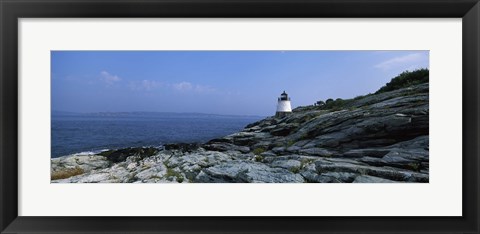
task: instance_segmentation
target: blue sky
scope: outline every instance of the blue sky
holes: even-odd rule
[[[137,111],[176,112],[189,112],[236,115],[255,115],[268,116],[274,114],[278,95],[285,90],[291,98],[293,107],[313,104],[316,100],[325,100],[329,98],[349,98],[374,92],[402,71],[429,67],[429,51],[423,51],[51,51],[51,64],[52,110],[76,112],[114,112]]]

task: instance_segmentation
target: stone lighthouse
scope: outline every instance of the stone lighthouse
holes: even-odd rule
[[[291,113],[292,112],[290,99],[285,91],[283,91],[283,92],[278,99],[278,101],[276,113],[275,117],[283,117]]]

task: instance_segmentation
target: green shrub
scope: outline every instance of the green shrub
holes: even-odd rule
[[[397,76],[384,86],[374,93],[377,94],[390,91],[407,87],[423,83],[429,83],[429,69],[419,69],[414,71],[406,71]],[[370,93],[366,95],[361,95],[351,99],[343,99],[339,98],[335,99],[330,98],[326,100],[324,104],[318,107],[320,110],[324,110],[335,111],[347,109],[352,110],[352,102],[364,98],[373,94]]]
[[[336,100],[330,99],[328,99],[333,101],[326,102],[326,104],[320,107],[320,109],[329,110],[335,110],[333,111],[340,110],[346,108],[348,104],[349,104],[354,100],[352,99],[345,99],[337,98]]]
[[[428,83],[429,81],[429,70],[427,69],[417,69],[419,70],[401,72],[401,74],[394,78],[384,86],[379,89],[375,94],[391,91],[423,83]]]
[[[356,96],[357,97],[353,98],[353,100],[357,100],[370,96],[374,94],[370,93],[369,94]]]
[[[407,166],[408,169],[415,171],[419,171],[421,166],[419,163],[409,163]]]
[[[256,162],[262,162],[264,158],[262,156],[258,155],[256,155],[254,159]]]

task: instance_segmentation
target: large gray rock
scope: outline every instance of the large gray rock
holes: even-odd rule
[[[390,167],[378,167],[353,163],[344,162],[336,161],[328,161],[324,160],[322,161],[316,161],[315,163],[317,171],[319,174],[327,172],[347,172],[359,174],[364,175],[369,175],[391,180],[399,181],[412,182],[428,182],[429,178],[427,174],[406,170]]]
[[[201,182],[228,183],[232,182],[239,183],[301,183],[304,181],[302,176],[293,173],[283,168],[272,168],[262,163],[238,161],[232,161],[204,169],[197,177],[195,182]]]
[[[139,180],[142,181],[155,178],[160,178],[158,179],[165,177],[167,173],[167,168],[166,166],[162,164],[159,164],[155,166],[144,170],[140,172],[135,175],[135,180]]]
[[[92,155],[86,154],[77,154],[56,158],[51,159],[51,172],[59,171],[70,168],[74,168],[76,167],[81,168],[84,172],[88,172],[92,170],[104,168],[110,166],[110,162],[103,156]]]
[[[353,182],[354,183],[394,183],[397,181],[394,181],[377,177],[365,175],[360,175],[362,176],[357,176]]]
[[[335,153],[329,150],[321,148],[305,148],[307,149],[302,149],[298,150],[298,153],[303,154],[314,156],[325,157],[330,157],[334,155]]]
[[[295,160],[288,159],[290,160],[277,160],[271,163],[271,166],[274,167],[283,168],[293,172],[298,171],[299,171],[302,165],[303,164],[299,161]]]

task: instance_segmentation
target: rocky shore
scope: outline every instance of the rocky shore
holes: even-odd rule
[[[240,132],[210,141],[204,144],[168,144],[161,148],[134,148],[106,151],[96,155],[72,155],[51,159],[52,183],[258,183],[380,183],[403,182],[429,182],[429,83],[424,83],[391,91],[368,95],[346,101],[338,99],[331,105],[298,107],[291,114],[282,118],[270,117],[248,125]]]

